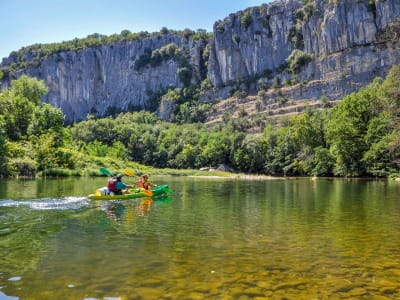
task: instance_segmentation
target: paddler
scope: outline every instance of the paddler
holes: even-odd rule
[[[132,185],[128,185],[123,182],[122,181],[123,174],[118,174],[114,177],[116,178],[111,178],[108,182],[108,188],[112,194],[113,192],[115,196],[116,195],[129,194],[129,188],[133,188],[133,186]]]
[[[139,187],[148,190],[150,190],[156,186],[148,181],[149,176],[148,174],[144,174],[139,178],[138,183]]]

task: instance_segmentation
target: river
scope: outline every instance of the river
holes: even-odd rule
[[[152,180],[158,184],[167,184],[174,192],[171,196],[155,200],[147,198],[118,201],[91,201],[86,196],[105,184],[106,178],[81,178],[24,180],[0,180],[0,300],[21,299],[313,299],[400,299],[400,184],[392,181],[349,179],[307,179],[244,180],[221,178],[204,178],[153,176]]]

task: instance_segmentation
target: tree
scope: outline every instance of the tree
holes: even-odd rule
[[[208,134],[207,138],[206,143],[202,149],[201,153],[199,157],[199,162],[200,160],[202,166],[215,166],[221,164],[229,164],[230,152],[230,141],[229,134],[225,130],[221,131],[218,127],[214,127],[212,131]]]
[[[335,163],[335,161],[328,149],[325,148],[321,146],[318,147],[314,149],[315,153],[313,163],[314,167],[312,171],[312,174],[318,176],[327,176],[332,174],[333,172],[333,167]]]
[[[399,87],[400,81],[400,65],[394,65],[389,71],[385,81],[383,82],[378,94],[379,98],[383,101],[385,105],[385,109],[389,111],[394,119],[393,121],[398,122],[400,117],[400,91]]]
[[[11,89],[14,96],[24,98],[31,102],[36,106],[39,105],[42,96],[46,95],[49,92],[44,83],[41,79],[40,81],[35,78],[31,78],[26,75],[22,75],[16,80],[11,81]]]
[[[38,81],[37,79],[22,75],[20,78],[11,82],[11,88],[3,91],[0,95],[0,114],[4,116],[5,127],[7,136],[12,140],[16,141],[26,138],[28,127],[31,122],[32,117],[35,107],[39,105],[41,97],[47,93],[47,89],[45,86],[43,81]]]
[[[5,175],[7,175],[6,168],[5,163],[6,165],[7,159],[7,149],[6,145],[7,139],[6,135],[5,124],[3,116],[0,115],[0,176]]]
[[[320,147],[325,145],[325,139],[323,129],[323,115],[318,111],[313,112],[308,110],[306,113],[295,116],[290,119],[290,126],[292,130],[292,135],[291,137],[298,150],[295,160],[293,163],[293,169],[294,173],[299,174],[311,175],[314,163],[315,148]]]
[[[331,152],[336,159],[335,168],[335,175],[346,176],[359,176],[364,174],[365,170],[362,160],[363,155],[368,149],[368,145],[364,138],[367,132],[369,122],[376,116],[379,111],[377,107],[378,100],[377,95],[378,87],[379,89],[382,80],[375,80],[373,83],[363,88],[357,93],[353,93],[347,96],[336,106],[332,110],[329,116],[326,133]]]
[[[51,131],[55,133],[56,135],[60,137],[57,143],[58,147],[62,145],[63,130],[64,122],[64,116],[60,109],[55,108],[49,104],[44,103],[40,106],[36,107],[33,113],[31,122],[28,127],[28,135],[41,135]]]
[[[262,140],[259,136],[255,135],[247,135],[242,142],[240,148],[236,151],[234,155],[235,167],[242,171],[255,173],[259,173],[263,171],[265,162],[265,158],[263,148]]]

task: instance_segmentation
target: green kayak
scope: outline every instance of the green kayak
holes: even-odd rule
[[[140,188],[130,189],[130,194],[116,195],[110,195],[107,188],[101,188],[97,190],[95,194],[88,195],[88,198],[92,200],[124,200],[137,198],[150,197],[159,197],[167,194],[171,194],[172,192],[167,185],[160,185],[156,186],[150,191]]]

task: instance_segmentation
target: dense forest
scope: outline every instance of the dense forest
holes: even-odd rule
[[[224,123],[208,127],[202,122],[182,122],[172,123],[163,121],[154,114],[146,111],[122,113],[114,117],[99,119],[90,118],[85,121],[68,126],[64,126],[64,117],[60,110],[40,101],[41,97],[48,92],[43,82],[24,75],[13,81],[10,88],[0,91],[0,175],[4,177],[46,175],[94,175],[100,166],[117,168],[127,164],[141,164],[158,168],[185,169],[197,169],[201,167],[225,165],[238,172],[290,176],[360,176],[379,177],[400,176],[400,65],[395,65],[385,79],[377,78],[369,85],[347,96],[333,108],[311,109],[286,119],[279,127],[266,118],[267,125],[262,133],[253,133],[245,126],[247,115],[237,118],[223,118]]]

